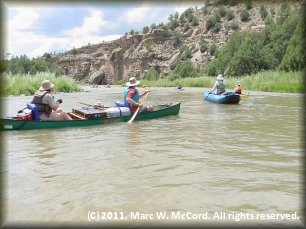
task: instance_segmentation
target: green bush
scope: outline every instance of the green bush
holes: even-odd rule
[[[215,17],[213,15],[211,18],[210,16],[206,22],[206,29],[209,30],[215,26],[216,22],[217,22]]]
[[[202,40],[200,47],[200,52],[203,53],[208,49],[208,46],[205,40]]]
[[[176,68],[176,67],[180,62],[178,57],[177,57],[175,58],[174,58],[170,64],[170,69],[173,70]]]
[[[153,68],[150,68],[148,72],[146,73],[144,78],[147,80],[151,81],[158,80],[159,76],[158,72]]]
[[[249,20],[250,15],[247,9],[245,9],[241,11],[240,15],[241,21],[245,21]]]
[[[219,14],[220,12],[221,17],[224,17],[227,13],[227,12],[224,6],[220,6],[218,9]]]
[[[233,30],[238,30],[239,26],[240,25],[236,22],[232,22],[230,25],[230,28]]]
[[[222,27],[221,23],[216,23],[215,28],[214,26],[213,32],[216,33],[220,31]]]
[[[253,0],[247,0],[246,3],[246,9],[249,10],[253,8],[252,1]]]
[[[232,10],[228,10],[226,16],[226,17],[228,21],[232,20],[235,16]]]

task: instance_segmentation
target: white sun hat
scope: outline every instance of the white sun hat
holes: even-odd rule
[[[132,77],[128,80],[130,81],[125,84],[130,87],[131,86],[135,86],[141,83],[139,82],[141,81],[136,80],[136,78],[134,77]]]
[[[217,80],[223,80],[223,78],[222,74],[220,74],[217,76]]]

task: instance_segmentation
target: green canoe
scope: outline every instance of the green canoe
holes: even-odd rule
[[[0,119],[0,131],[24,130],[41,129],[55,128],[76,127],[91,126],[95,125],[99,125],[118,122],[128,122],[132,116],[122,116],[120,117],[114,117],[112,118],[108,117],[89,119],[76,120],[50,121],[21,120],[17,120],[15,117],[13,118]],[[180,105],[179,101],[174,103],[170,103],[165,105],[160,105],[154,106],[154,111],[149,113],[142,114],[138,114],[134,120],[135,121],[145,120],[158,118],[171,115],[178,115],[180,110]]]

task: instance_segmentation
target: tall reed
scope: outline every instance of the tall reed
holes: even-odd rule
[[[13,95],[15,96],[24,94],[25,95],[33,95],[40,87],[43,80],[50,80],[54,85],[53,92],[77,92],[82,90],[77,84],[77,82],[73,79],[65,76],[55,77],[55,73],[37,73],[35,76],[27,74],[23,75],[19,74],[15,75],[1,74],[1,87],[0,85],[1,92],[1,96],[6,96]]]
[[[234,77],[226,76],[225,74],[224,78],[226,82],[227,91],[233,90],[237,84],[241,84],[243,89],[260,91],[273,92],[305,93],[305,87],[303,81],[303,76],[302,72],[287,72],[266,71],[262,72],[248,76]],[[181,85],[184,87],[199,87],[212,88],[216,80],[216,77],[202,76],[203,77],[191,78],[187,78],[177,79],[172,81],[165,79],[160,79],[156,81],[141,80],[141,85],[145,85],[153,87],[175,87]]]

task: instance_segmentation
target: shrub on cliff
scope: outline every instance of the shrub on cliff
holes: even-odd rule
[[[146,74],[145,73],[144,79],[151,81],[157,80],[159,79],[159,75],[157,71],[156,71],[152,66]]]

